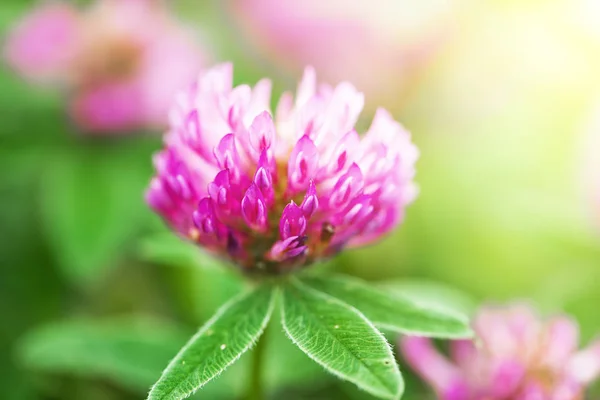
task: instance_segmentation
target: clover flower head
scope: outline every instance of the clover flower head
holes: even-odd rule
[[[165,139],[165,147],[155,158],[156,173],[147,192],[147,201],[179,234],[213,252],[226,257],[245,269],[281,273],[336,253],[343,248],[368,244],[392,230],[402,219],[405,206],[415,198],[414,165],[419,153],[411,142],[409,133],[384,110],[378,110],[367,133],[361,138],[354,127],[363,106],[363,96],[350,83],[341,83],[335,87],[317,84],[314,70],[307,67],[294,99],[290,93],[283,94],[273,115],[269,109],[271,85],[270,80],[261,80],[252,88],[247,85],[232,87],[232,64],[222,64],[204,73],[192,87],[179,95],[170,115],[171,124]]]

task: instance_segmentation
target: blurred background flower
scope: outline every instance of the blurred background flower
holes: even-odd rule
[[[473,324],[476,340],[457,340],[450,343],[450,358],[441,354],[430,339],[417,337],[405,337],[400,340],[399,346],[408,363],[435,391],[440,400],[513,399],[584,399],[586,387],[600,376],[600,342],[595,342],[585,349],[578,352],[578,325],[567,316],[556,316],[544,322],[530,306],[523,304],[511,304],[506,306],[492,306],[482,307],[474,318]]]
[[[156,0],[101,0],[85,9],[78,9],[75,5],[59,0],[42,4],[19,22],[9,36],[6,45],[6,60],[24,77],[34,81],[60,84],[68,92],[71,116],[81,128],[96,132],[119,132],[141,127],[165,127],[168,108],[176,91],[193,80],[202,66],[206,64],[208,55],[205,49],[199,47],[192,31],[184,28],[168,15],[166,8]]]
[[[313,65],[326,80],[338,81],[349,80],[375,102],[384,102],[399,105],[409,88],[415,84],[419,74],[453,35],[461,4],[454,0],[427,0],[418,2],[407,0],[380,0],[375,2],[362,0],[350,2],[339,0],[325,2],[313,0],[299,2],[292,0],[226,0],[223,4],[243,38],[265,62],[275,63],[289,73],[296,74],[306,65]]]
[[[173,0],[167,4],[152,1],[150,8],[173,11],[167,26],[187,26],[212,54],[199,59],[232,60],[236,66],[233,85],[254,83],[264,76],[273,76],[273,97],[293,88],[302,63],[310,61],[325,80],[333,83],[348,79],[367,95],[366,112],[356,125],[363,132],[378,105],[386,108],[411,131],[421,154],[417,167],[418,200],[408,208],[402,228],[378,246],[349,251],[323,267],[385,281],[425,303],[450,305],[453,293],[439,284],[450,285],[467,294],[467,303],[528,298],[544,313],[569,312],[579,323],[582,343],[588,343],[600,330],[600,318],[596,305],[600,300],[600,231],[594,198],[599,156],[597,116],[600,93],[600,10],[596,0],[538,0],[427,2],[370,2],[367,7],[330,2],[318,9],[317,1],[297,2],[295,10],[284,12],[291,2],[278,2],[265,12],[266,0],[213,1]],[[0,383],[6,399],[140,399],[173,353],[200,324],[242,284],[235,276],[170,233],[143,203],[143,191],[152,176],[151,154],[161,148],[159,130],[127,125],[128,130],[154,134],[100,139],[73,135],[74,127],[65,116],[63,91],[45,87],[48,75],[35,77],[36,86],[16,76],[16,66],[0,65],[0,316]],[[366,395],[334,382],[288,346],[277,324],[270,333],[266,379],[272,398],[366,399]],[[57,3],[4,0],[0,6],[0,32],[6,55],[24,17]],[[206,387],[210,399],[230,399],[242,396],[248,372],[244,358],[240,365]],[[70,41],[65,32],[74,13],[77,20],[103,9],[96,3],[82,0],[64,4],[57,16],[65,20],[50,37]],[[178,52],[160,68],[150,82],[161,85],[180,78],[191,54]],[[407,377],[407,398],[423,399],[432,394],[416,378]],[[267,33],[277,15],[300,34]],[[66,62],[60,52],[49,52],[48,67]],[[147,97],[138,96],[126,105],[135,110]],[[328,64],[337,59],[352,60],[330,70]],[[312,45],[321,55],[304,60]],[[81,94],[72,86],[66,85],[67,94]],[[311,37],[305,51],[298,43]],[[108,102],[115,108],[125,96]],[[355,29],[365,33],[352,40]],[[78,73],[68,77],[85,82]],[[137,31],[151,36],[146,27]]]

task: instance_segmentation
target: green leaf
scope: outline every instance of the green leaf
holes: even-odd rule
[[[129,318],[125,319],[93,320],[76,320],[55,323],[37,328],[24,336],[17,346],[17,359],[22,366],[36,371],[67,374],[88,377],[102,377],[108,379],[121,386],[139,391],[145,391],[156,380],[165,364],[176,350],[185,342],[187,332],[156,320],[145,318]]]
[[[210,381],[193,395],[189,399],[198,399],[223,400],[242,399],[244,396],[249,386],[250,375],[250,370],[252,362],[252,358],[250,354],[246,354],[229,367],[218,376],[218,379],[214,379]]]
[[[42,202],[45,232],[54,249],[64,276],[73,283],[86,284],[98,277],[119,258],[127,243],[142,227],[145,219],[151,214],[143,200],[143,192],[150,178],[151,173],[149,159],[151,151],[147,143],[128,143],[80,144],[51,159],[43,181]]]
[[[385,292],[371,286],[360,280],[352,278],[339,276],[328,276],[326,277],[308,277],[303,280],[306,284],[316,289],[329,294],[345,302],[358,309],[371,321],[377,326],[384,330],[422,336],[445,338],[463,338],[473,336],[468,323],[468,318],[454,313],[447,313],[418,305],[405,298]]]
[[[140,240],[138,246],[138,257],[144,261],[175,268],[165,269],[165,282],[174,287],[173,294],[186,313],[194,316],[197,320],[204,321],[214,314],[219,307],[244,289],[244,279],[238,270],[205,252],[202,248],[186,241],[169,231],[148,235]],[[196,290],[202,285],[203,290]],[[211,282],[207,286],[205,282]]]
[[[190,267],[198,267],[222,270],[224,262],[212,256],[196,245],[186,241],[170,231],[166,231],[150,235],[143,238],[139,241],[138,248],[138,256],[143,260],[149,262],[171,266]]]
[[[404,280],[398,281],[385,281],[375,286],[392,295],[401,297],[409,300],[422,307],[463,317],[472,315],[476,311],[477,303],[470,296],[452,287],[433,281],[412,279],[408,280]]]
[[[352,382],[362,389],[376,396],[387,399],[398,399],[404,390],[404,384],[390,347],[383,336],[359,311],[337,299],[308,287],[294,279],[286,285],[283,292],[282,324],[286,333],[297,346],[312,359],[340,378]]]
[[[321,388],[335,379],[329,374],[324,373],[323,368],[310,359],[296,346],[291,342],[284,332],[280,320],[274,320],[269,324],[265,336],[262,340],[266,339],[265,348],[265,353],[262,374],[264,378],[265,389],[269,392],[275,392],[286,389],[289,390],[294,388],[298,389],[305,388],[309,384],[311,389]],[[288,367],[293,364],[293,368]]]
[[[168,400],[184,399],[218,375],[234,362],[256,342],[264,330],[270,318],[276,297],[277,289],[269,285],[263,285],[246,294],[233,299],[223,306],[190,340],[180,351],[167,367],[158,381],[151,389],[148,400]]]

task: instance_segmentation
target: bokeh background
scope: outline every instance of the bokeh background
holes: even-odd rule
[[[421,192],[400,229],[381,243],[366,249],[349,251],[332,261],[329,267],[374,281],[396,282],[417,298],[444,296],[445,302],[468,309],[479,303],[528,299],[545,313],[568,312],[580,322],[583,343],[600,333],[600,17],[598,0],[372,0],[368,1],[172,0],[166,5],[202,39],[209,62],[234,61],[236,83],[254,83],[264,75],[273,78],[275,94],[294,88],[305,63],[316,65],[319,76],[332,83],[348,79],[366,93],[365,127],[379,105],[389,109],[410,130],[421,151],[417,177]],[[0,67],[0,391],[1,399],[141,399],[180,346],[226,299],[244,286],[238,275],[172,236],[144,204],[143,193],[152,173],[151,154],[160,148],[162,129],[141,129],[117,135],[89,135],[66,116],[64,93],[28,82],[4,61]],[[331,378],[289,346],[276,323],[270,327],[265,381],[272,399],[366,399],[371,397]],[[243,398],[248,372],[247,356],[195,397],[213,399]],[[0,33],[3,43],[17,23],[37,2],[20,0],[3,0],[0,5]],[[407,399],[432,398],[408,372]]]

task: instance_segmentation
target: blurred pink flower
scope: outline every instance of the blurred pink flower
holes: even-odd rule
[[[360,0],[349,1],[343,0],[231,0],[226,3],[245,37],[270,57],[291,70],[299,70],[304,65],[310,64],[323,73],[326,79],[334,81],[350,80],[372,97],[392,103],[397,102],[418,70],[423,67],[452,31],[458,0],[424,0],[420,1],[396,0],[380,0],[376,1]]]
[[[171,126],[165,140],[166,148],[155,157],[156,175],[147,192],[147,201],[179,234],[249,270],[261,269],[273,273],[282,272],[334,254],[344,247],[364,245],[377,239],[391,230],[401,221],[405,206],[415,198],[414,165],[419,153],[411,142],[409,133],[383,109],[378,110],[370,128],[362,139],[353,128],[363,107],[363,96],[351,84],[344,82],[335,87],[317,84],[314,69],[307,68],[294,99],[290,93],[283,93],[273,118],[270,112],[271,81],[262,79],[254,88],[243,84],[232,89],[232,65],[222,64],[210,70],[188,91],[180,94],[171,112]]]
[[[459,340],[450,343],[451,360],[440,354],[429,339],[416,337],[405,337],[400,340],[401,352],[414,370],[435,389],[439,399],[448,400],[582,400],[585,387],[600,375],[600,340],[583,351],[577,351],[578,339],[578,328],[576,323],[568,317],[560,316],[544,321],[529,307],[524,305],[512,305],[501,308],[483,307],[474,321],[475,341]]]
[[[200,49],[190,33],[178,24],[158,2],[151,0],[100,0],[88,9],[80,10],[65,2],[56,1],[44,3],[24,18],[15,28],[6,43],[5,57],[9,64],[26,79],[64,87],[68,93],[72,118],[84,129],[96,132],[112,132],[147,127],[165,127],[169,108],[175,92],[194,80],[205,61],[205,51]]]
[[[79,23],[77,12],[69,5],[61,3],[48,3],[34,10],[17,25],[6,43],[5,58],[18,72],[28,79],[41,81],[50,80],[67,68],[69,60],[73,55],[73,50],[76,40],[76,34]]]

